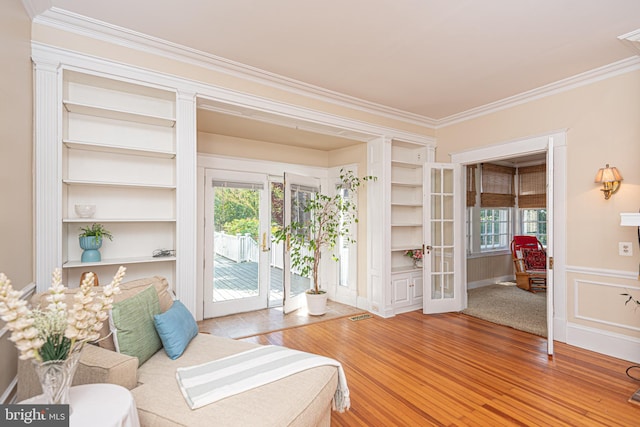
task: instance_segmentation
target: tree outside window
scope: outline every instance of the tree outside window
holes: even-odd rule
[[[511,208],[492,208],[490,209],[480,209],[480,247],[481,251],[507,250],[509,246],[511,235],[510,230],[511,214],[510,216]]]
[[[522,234],[536,236],[545,248],[547,245],[547,214],[546,209],[521,209],[521,226]]]

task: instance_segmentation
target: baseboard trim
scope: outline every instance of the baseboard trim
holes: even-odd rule
[[[16,393],[17,389],[17,377],[15,377],[12,381],[9,386],[3,393],[0,397],[0,403],[5,404],[11,404],[15,402]]]
[[[566,327],[566,343],[575,346],[635,363],[640,363],[640,339],[635,338],[624,335],[606,331],[577,324],[568,323]]]

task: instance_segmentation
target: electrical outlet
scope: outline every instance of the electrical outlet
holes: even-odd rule
[[[632,256],[633,254],[633,247],[631,242],[619,242],[619,255],[622,256]]]

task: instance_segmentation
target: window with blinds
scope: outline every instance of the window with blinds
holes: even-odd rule
[[[542,164],[528,167],[522,167],[518,169],[518,208],[546,208],[546,165]]]
[[[476,182],[476,175],[477,165],[467,165],[466,168],[467,177],[466,181],[467,181],[466,185],[467,189],[467,207],[475,206],[476,202],[477,187]]]
[[[491,208],[496,207],[503,208],[516,206],[515,205],[514,177],[516,169],[511,167],[485,163],[481,165],[481,207]]]
[[[507,250],[514,226],[518,233],[536,235],[540,241],[546,241],[546,164],[516,168],[488,163],[467,165],[466,174],[466,203],[469,208],[477,207],[477,192],[480,191],[480,198],[479,215],[475,217],[471,209],[468,214],[468,237],[470,243],[473,238],[471,218],[479,222],[478,235],[480,251]],[[520,224],[512,225],[514,218],[520,218]],[[519,207],[519,216],[512,212],[514,207]]]

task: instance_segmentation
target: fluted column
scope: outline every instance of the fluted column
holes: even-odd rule
[[[176,252],[177,258],[175,287],[177,296],[193,315],[196,316],[197,290],[197,276],[196,271],[197,243],[196,234],[197,230],[196,217],[197,198],[196,177],[196,142],[197,138],[196,123],[196,109],[195,92],[180,91],[177,96],[176,115],[176,180],[177,184],[176,207]]]
[[[61,165],[60,122],[61,106],[59,82],[60,78],[60,70],[59,63],[50,60],[33,58],[35,71],[34,78],[34,141],[35,207],[35,279],[38,293],[45,290],[49,287],[53,269],[61,266],[61,226],[62,222],[61,213]]]

